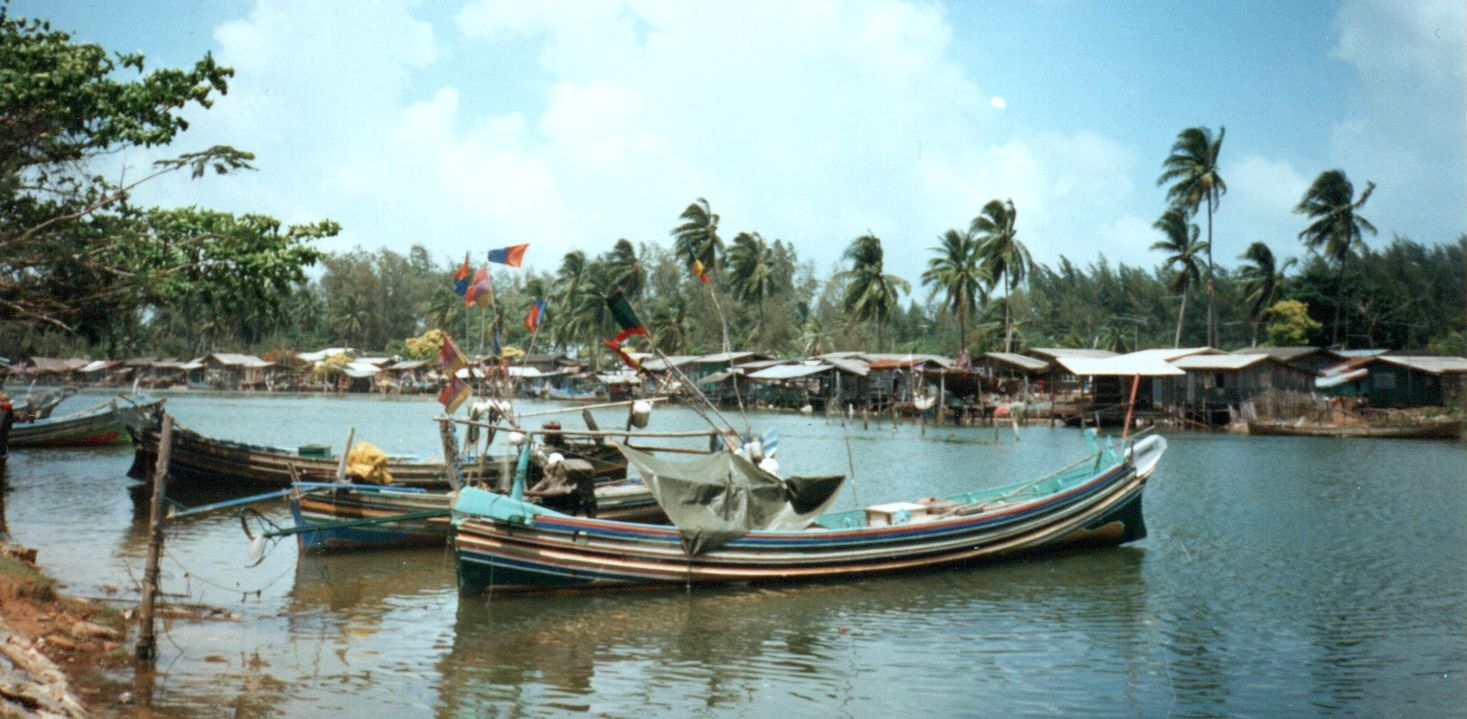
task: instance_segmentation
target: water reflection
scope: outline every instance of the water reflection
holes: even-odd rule
[[[441,717],[477,716],[489,706],[535,706],[609,714],[742,715],[752,701],[762,713],[823,714],[832,707],[863,707],[858,714],[889,703],[898,712],[903,695],[939,715],[971,710],[986,681],[1002,685],[1035,642],[1068,645],[1107,660],[1089,668],[1121,674],[1134,669],[1136,647],[1146,641],[1141,622],[1144,551],[1125,548],[1079,552],[1039,560],[843,583],[767,588],[733,588],[496,600],[463,599],[458,604],[451,649],[439,663]],[[1065,689],[1047,683],[1032,698],[1006,690],[1004,701],[1015,707],[1037,706]],[[960,667],[975,683],[934,681]],[[874,671],[885,675],[875,686],[861,679]],[[895,671],[909,680],[891,681]]]

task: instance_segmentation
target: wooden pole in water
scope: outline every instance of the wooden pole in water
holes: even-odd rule
[[[151,499],[149,529],[149,544],[144,576],[144,584],[140,616],[141,626],[139,640],[135,649],[135,657],[140,660],[151,662],[156,659],[157,649],[154,621],[154,611],[159,582],[159,566],[162,550],[163,535],[162,530],[164,500],[166,493],[166,477],[170,460],[173,429],[173,417],[165,413],[162,423],[160,443],[153,483],[153,493]]]
[[[348,456],[353,445],[354,435],[354,427],[350,427],[347,436],[345,445],[339,460],[335,475],[335,482],[345,482],[348,463]]]

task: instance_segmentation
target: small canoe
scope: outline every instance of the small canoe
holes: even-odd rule
[[[460,593],[471,595],[540,591],[584,590],[703,584],[782,582],[842,579],[984,562],[1076,545],[1119,545],[1145,537],[1141,492],[1167,447],[1164,438],[1149,435],[1124,451],[1101,447],[1091,456],[1038,479],[946,498],[879,505],[859,511],[823,515],[801,529],[751,529],[699,551],[686,528],[574,517],[471,489],[464,489],[454,506],[454,548]]]
[[[163,405],[164,400],[145,398],[117,398],[78,412],[27,422],[13,421],[7,440],[9,448],[41,448],[101,446],[126,442],[128,436],[122,411],[150,411]]]
[[[328,551],[443,546],[448,542],[450,509],[455,498],[454,494],[363,484],[301,484],[288,496],[300,551]],[[598,484],[595,490],[598,517],[637,522],[666,522],[665,514],[641,481],[621,479]]]
[[[1356,424],[1348,425],[1301,422],[1296,420],[1248,421],[1249,435],[1278,436],[1298,436],[1356,438],[1441,439],[1458,439],[1462,437],[1463,421],[1452,418],[1442,418],[1408,422],[1400,422],[1385,424]]]
[[[293,484],[292,468],[304,481],[332,481],[340,461],[329,452],[256,445],[209,437],[175,423],[168,476],[174,480],[235,487],[243,491],[252,489],[287,488]],[[123,415],[136,452],[128,476],[138,480],[150,477],[156,462],[161,430],[161,412],[138,412]],[[450,489],[442,460],[397,455],[389,457],[387,468],[395,485],[445,491]],[[591,461],[597,476],[625,476],[625,462],[612,447],[591,443],[575,444],[560,451],[568,456],[581,457]],[[482,463],[475,459],[461,460],[467,480],[479,479],[494,485],[507,464],[494,457]]]

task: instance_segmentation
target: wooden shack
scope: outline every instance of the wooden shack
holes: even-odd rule
[[[1281,359],[1271,354],[1203,354],[1186,355],[1170,362],[1186,373],[1184,377],[1165,381],[1166,390],[1157,399],[1172,414],[1205,424],[1222,425],[1232,421],[1243,404],[1258,398],[1267,393],[1307,393],[1312,391],[1315,373],[1309,369]]]
[[[1400,355],[1381,355],[1354,359],[1327,369],[1317,385],[1330,394],[1361,397],[1372,407],[1391,408],[1437,406],[1467,400],[1463,395],[1467,374],[1467,358]]]

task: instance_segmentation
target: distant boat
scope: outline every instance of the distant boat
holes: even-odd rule
[[[345,485],[325,484],[302,484],[289,495],[291,513],[297,528],[298,547],[303,551],[324,551],[443,546],[448,541],[450,526],[449,517],[454,494],[354,483]],[[666,521],[666,517],[644,484],[639,481],[622,479],[599,483],[595,490],[598,517],[625,521],[648,522]]]
[[[293,483],[292,469],[304,481],[333,481],[340,461],[327,447],[316,445],[293,449],[250,444],[209,437],[175,423],[168,476],[177,480],[245,491],[266,488],[288,489]],[[123,414],[136,456],[127,476],[137,479],[150,477],[156,463],[161,431],[161,411],[128,411]],[[439,490],[450,489],[442,460],[400,456],[389,456],[387,466],[394,485]],[[597,476],[625,476],[625,462],[614,449],[603,445],[566,440],[570,450],[592,462]],[[463,464],[468,477],[495,484],[504,463],[495,457],[481,463],[476,459],[464,459]]]
[[[877,505],[858,511],[819,515],[838,491],[840,478],[781,479],[752,469],[749,461],[724,453],[675,467],[668,462],[649,469],[634,451],[625,453],[648,481],[677,527],[572,517],[474,489],[464,489],[454,507],[454,546],[460,591],[464,594],[734,583],[783,582],[847,578],[983,562],[1075,545],[1118,545],[1146,536],[1141,506],[1142,490],[1167,447],[1164,438],[1149,435],[1126,451],[1098,447],[1092,455],[1038,479],[946,498]],[[754,526],[738,525],[739,511],[764,518]],[[731,483],[733,473],[750,479],[747,486]],[[668,479],[676,480],[671,501],[665,494]]]
[[[1462,435],[1463,421],[1455,418],[1433,418],[1418,420],[1403,420],[1382,424],[1335,424],[1307,422],[1301,418],[1294,420],[1248,421],[1248,431],[1250,435],[1303,436],[1324,437],[1359,438],[1448,439],[1459,439]]]
[[[604,398],[606,395],[595,390],[586,390],[562,389],[554,387],[550,387],[547,392],[547,396],[551,399],[565,401],[585,402],[594,401]]]
[[[149,411],[162,407],[164,399],[118,397],[93,407],[73,413],[25,422],[13,421],[7,440],[9,448],[42,448],[99,446],[127,442],[127,431],[120,408],[130,411]]]

